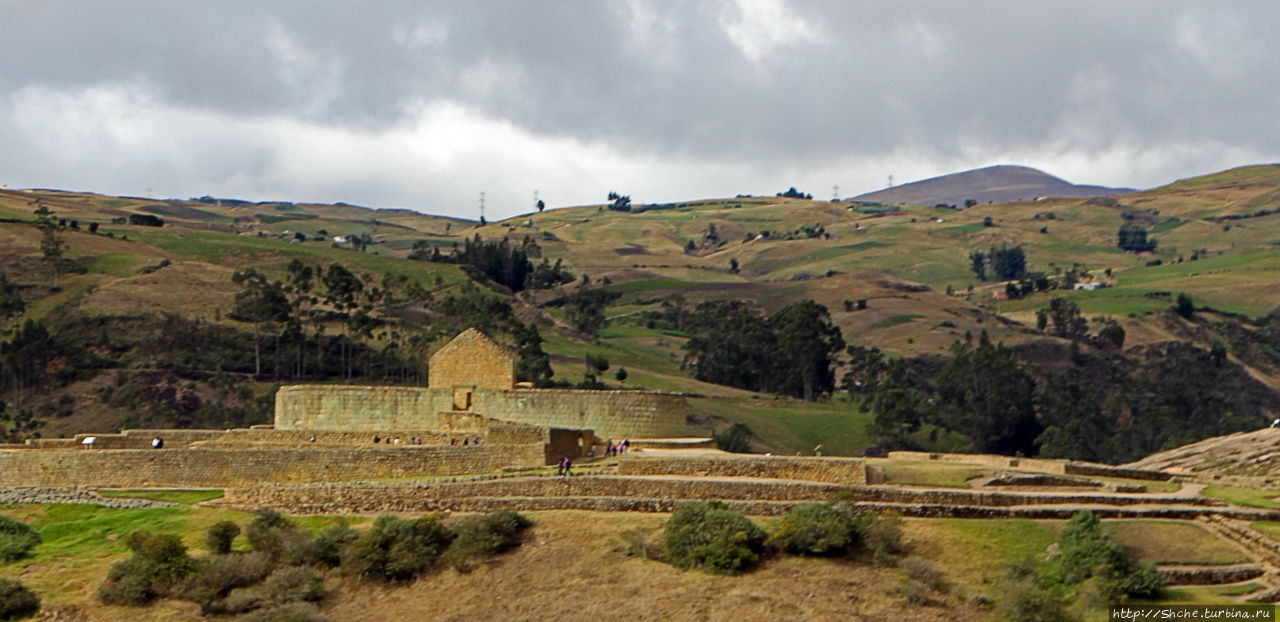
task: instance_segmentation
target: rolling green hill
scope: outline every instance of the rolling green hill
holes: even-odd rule
[[[968,333],[988,332],[993,340],[1032,350],[1040,343],[1065,343],[1038,330],[1036,313],[1057,296],[1076,302],[1093,334],[1112,321],[1124,328],[1126,351],[1178,340],[1206,349],[1219,346],[1255,380],[1280,388],[1280,352],[1246,328],[1280,304],[1280,165],[1236,169],[1113,198],[1069,198],[981,205],[967,210],[769,197],[740,197],[632,207],[628,213],[599,205],[547,210],[481,226],[465,220],[345,205],[158,200],[45,190],[0,190],[0,270],[25,309],[3,319],[9,340],[30,320],[56,327],[64,348],[37,373],[51,382],[24,385],[11,368],[3,397],[12,413],[26,408],[44,425],[25,432],[51,435],[143,424],[236,424],[263,421],[275,385],[295,381],[421,382],[428,353],[475,315],[465,310],[492,299],[511,307],[494,328],[509,342],[511,320],[539,328],[557,381],[580,383],[587,354],[606,356],[611,366],[600,378],[611,384],[696,394],[694,432],[711,432],[733,422],[748,425],[757,450],[806,451],[821,441],[838,453],[857,454],[870,443],[864,429],[872,416],[843,398],[815,404],[697,381],[683,363],[688,331],[661,318],[707,301],[750,300],[766,315],[805,298],[824,305],[848,343],[879,348],[891,356],[943,355]],[[408,259],[416,248],[449,250],[476,236],[489,242],[504,239],[529,250],[533,261],[561,261],[574,274],[618,295],[606,310],[610,324],[595,339],[575,329],[560,301],[577,285],[513,293],[500,286],[474,288],[461,265]],[[280,324],[233,319],[242,286],[232,276],[250,269],[287,286],[294,261],[322,271],[338,263],[362,281],[364,297],[346,310],[287,291],[311,315],[291,337]],[[1005,300],[1007,281],[978,279],[970,267],[970,253],[1021,245],[1028,269],[1060,287]],[[44,258],[40,231],[30,224],[41,207],[52,212],[69,263],[57,272]],[[1117,231],[1125,224],[1141,227],[1158,243],[1153,251],[1134,253],[1117,247]],[[1179,293],[1189,295],[1198,311],[1189,321],[1168,313]],[[163,218],[163,227],[129,224],[131,215]],[[1063,289],[1073,280],[1104,285],[1093,291]],[[344,319],[358,311],[370,319],[361,329]],[[180,346],[165,344],[173,333],[194,335]],[[173,399],[158,397],[146,385],[172,389]]]

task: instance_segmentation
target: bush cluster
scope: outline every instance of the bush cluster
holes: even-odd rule
[[[199,563],[188,555],[186,548],[178,537],[170,534],[154,535],[145,530],[132,533],[124,538],[124,545],[134,553],[130,558],[116,563],[109,569],[107,581],[99,587],[99,596],[104,602],[112,604],[141,605],[157,598],[180,594],[185,580],[199,571]]]
[[[803,504],[790,509],[779,521],[772,534],[767,534],[743,515],[727,508],[721,501],[702,501],[689,504],[676,511],[664,526],[661,550],[653,546],[644,533],[634,530],[621,534],[621,552],[646,558],[655,557],[682,568],[699,569],[718,574],[738,574],[755,562],[766,549],[798,555],[829,556],[845,555],[864,550],[878,565],[893,565],[906,550],[902,540],[900,521],[896,516],[856,512],[848,500],[836,499],[830,502]],[[932,589],[940,579],[916,577]]]
[[[1102,529],[1101,521],[1092,512],[1082,511],[1074,515],[1068,522],[1057,542],[1059,552],[1054,558],[1042,563],[1028,559],[1007,569],[997,585],[996,603],[1004,615],[1013,620],[1058,620],[1071,618],[1070,608],[1086,612],[1122,602],[1131,597],[1154,598],[1168,581],[1150,564],[1136,562],[1116,544]]]
[[[0,620],[15,620],[34,615],[38,612],[40,605],[40,598],[19,582],[11,579],[0,578]]]
[[[764,547],[767,533],[740,513],[729,509],[721,501],[711,500],[691,503],[678,509],[667,522],[664,530],[668,561],[678,567],[704,570],[717,574],[735,575],[756,561]]]
[[[41,541],[37,532],[27,524],[0,514],[0,562],[14,561],[23,557],[35,546]]]
[[[203,614],[241,615],[243,619],[280,620],[323,620],[312,603],[324,598],[322,570],[333,569],[362,579],[388,583],[408,581],[432,570],[446,554],[455,568],[464,569],[477,556],[500,553],[519,545],[522,531],[533,523],[516,512],[506,510],[464,519],[451,529],[437,515],[408,520],[392,516],[380,516],[368,530],[358,532],[345,525],[328,526],[315,535],[275,511],[259,511],[243,531],[252,551],[232,551],[232,544],[241,530],[237,524],[225,520],[210,527],[204,538],[210,556],[202,561],[191,558],[177,536],[135,532],[124,539],[133,556],[114,565],[98,594],[106,603],[139,605],[162,597],[179,597],[198,603]]]
[[[794,507],[783,516],[771,536],[771,541],[776,547],[789,553],[805,555],[836,555],[844,553],[860,543],[869,521],[869,516],[856,514],[848,503],[812,503]]]
[[[456,536],[447,556],[452,567],[460,572],[468,572],[471,567],[471,561],[479,557],[505,552],[519,545],[521,533],[533,523],[528,518],[512,510],[500,510],[485,515],[466,518],[455,527]]]
[[[433,516],[410,520],[389,516],[380,516],[369,530],[343,547],[340,556],[342,569],[350,574],[366,579],[384,582],[398,582],[410,580],[432,568],[452,540],[452,534]]]

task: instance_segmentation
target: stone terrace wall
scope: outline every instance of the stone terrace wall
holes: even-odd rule
[[[142,429],[127,429],[118,434],[102,434],[82,433],[74,436],[75,445],[81,445],[84,438],[94,437],[94,449],[150,449],[152,440],[156,436],[160,436],[163,440],[166,447],[174,447],[185,446],[193,442],[204,440],[211,440],[217,438],[226,432],[219,430]]]
[[[1065,465],[1065,473],[1072,475],[1093,476],[1158,481],[1167,481],[1174,478],[1172,474],[1149,470],[1115,467],[1104,465],[1071,462]]]
[[[637,391],[598,391],[521,389],[509,390],[478,389],[473,393],[471,413],[485,417],[538,426],[595,430],[596,435],[603,438],[664,438],[685,436],[688,405],[683,396]],[[407,430],[441,427],[459,416],[452,412],[452,394],[451,390],[414,387],[307,385],[281,387],[276,396],[275,430],[334,430],[357,431]]]
[[[1003,469],[1014,468],[1020,468],[1060,474],[1065,474],[1066,461],[1062,460],[1026,458],[1020,458],[988,454],[969,454],[935,453],[912,451],[893,451],[888,453],[888,458],[894,460],[929,461],[969,464]]]
[[[552,427],[591,429],[600,438],[660,438],[681,437],[687,434],[685,422],[689,407],[683,396],[637,391],[597,391],[538,389],[517,389],[510,391],[477,391],[474,395],[473,409],[487,416],[522,423]]]
[[[464,437],[483,436],[484,430],[444,432],[437,430],[403,430],[367,432],[280,430],[233,429],[211,440],[194,442],[190,446],[200,448],[248,448],[269,446],[276,447],[376,447],[391,443],[396,437],[406,446],[413,437],[421,439],[423,445],[449,445],[451,440],[460,440]],[[167,436],[161,436],[166,439],[166,447],[179,447],[170,443]],[[313,445],[309,439],[314,436],[316,440]],[[374,437],[379,439],[375,445]]]
[[[275,430],[325,430],[372,431],[426,429],[438,427],[437,412],[452,410],[452,397],[448,391],[433,390],[417,387],[312,385],[283,386],[277,391],[275,406]]]
[[[523,445],[483,445],[478,447],[422,446],[375,449],[146,449],[0,450],[0,486],[204,487],[244,486],[267,482],[349,481],[387,478],[494,472],[512,466],[543,466],[545,457],[542,444]]]
[[[1059,474],[1159,481],[1166,481],[1172,479],[1172,475],[1158,471],[1117,467],[1101,464],[1053,459],[1020,458],[986,454],[968,454],[934,453],[910,451],[893,451],[888,454],[889,459],[897,460],[930,461],[970,464],[1003,469],[1016,468]]]
[[[212,504],[241,509],[275,508],[301,514],[460,511],[581,509],[595,511],[671,512],[686,503],[709,498],[722,499],[730,507],[751,515],[779,515],[795,505],[828,499],[837,492],[848,491],[859,510],[896,512],[913,517],[1065,519],[1085,507],[1104,518],[1156,518],[1185,520],[1208,514],[1245,520],[1273,520],[1280,517],[1280,511],[1226,506],[1204,498],[1201,503],[1185,503],[1185,499],[1155,495],[1071,495],[992,493],[957,490],[905,490],[876,487],[848,487],[835,484],[728,478],[690,480],[656,477],[586,476],[564,478],[527,476],[455,482],[445,481],[391,483],[267,485],[227,491],[226,496]]]
[[[727,476],[783,479],[833,483],[848,486],[861,486],[866,484],[866,472],[864,460],[855,458],[783,457],[778,456],[740,456],[728,457],[687,457],[629,458],[619,461],[619,475]]]

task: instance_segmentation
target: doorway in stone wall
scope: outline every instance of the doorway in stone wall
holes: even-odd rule
[[[453,410],[458,411],[470,411],[474,386],[455,386],[453,393]]]

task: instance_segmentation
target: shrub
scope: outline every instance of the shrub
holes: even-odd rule
[[[751,447],[749,438],[751,434],[749,427],[741,423],[736,423],[722,431],[713,433],[712,436],[718,448],[724,451],[734,453],[750,453]]]
[[[691,503],[678,509],[667,522],[664,529],[669,562],[679,567],[701,569],[718,574],[735,575],[757,560],[766,538],[766,533],[740,513],[729,509],[720,501],[711,500]]]
[[[846,504],[811,503],[792,508],[782,517],[770,539],[774,545],[790,553],[809,555],[832,555],[845,552],[858,543],[859,535],[859,516],[853,513],[850,506]]]
[[[235,589],[253,585],[261,581],[271,573],[273,566],[272,562],[260,551],[246,554],[231,554],[218,556],[212,559],[199,574],[192,579],[185,593],[186,598],[200,604],[202,614],[219,613],[224,611],[224,607],[217,601]]]
[[[1071,618],[1067,613],[1062,596],[1044,582],[1038,574],[1034,560],[1030,558],[1008,567],[996,581],[994,595],[996,609],[1004,618],[1017,622],[1063,622]]]
[[[40,605],[39,597],[17,581],[0,577],[0,620],[15,620],[34,615],[38,612]]]
[[[0,562],[14,561],[23,557],[35,546],[40,543],[40,537],[36,531],[27,524],[0,514]]]
[[[304,567],[286,566],[277,569],[259,585],[234,590],[227,597],[220,611],[221,613],[238,614],[295,602],[314,602],[322,599],[324,595],[322,578],[314,570]]]
[[[940,604],[941,600],[939,596],[946,593],[950,587],[940,570],[926,559],[916,556],[911,556],[901,561],[900,566],[904,574],[904,582],[900,588],[900,592],[911,604],[922,605],[933,605]]]
[[[167,596],[173,593],[185,579],[197,571],[198,563],[187,554],[186,548],[178,537],[170,534],[154,535],[146,531],[139,531],[130,534],[124,538],[124,544],[134,553],[130,558],[116,563],[109,569],[107,581],[99,587],[99,597],[105,603],[134,605],[143,604],[155,598]]]
[[[359,534],[344,523],[326,527],[317,534],[312,549],[312,562],[320,566],[330,568],[339,566],[341,562],[341,553],[344,547],[358,538]]]
[[[864,538],[865,544],[871,555],[872,562],[881,566],[892,566],[895,557],[904,553],[907,549],[902,541],[901,519],[895,515],[887,514],[875,516],[867,522],[864,532]]]
[[[287,518],[275,511],[267,510],[257,512],[245,531],[252,548],[266,555],[271,561],[288,565],[301,565],[312,557],[312,537],[310,532],[299,528]]]
[[[1135,563],[1102,529],[1100,520],[1092,512],[1084,511],[1075,514],[1067,523],[1058,542],[1061,554],[1056,563],[1057,576],[1064,584],[1075,585],[1097,577],[1110,600],[1117,600],[1126,595],[1147,597],[1154,596],[1167,582],[1152,565]]]
[[[364,579],[386,582],[406,581],[428,571],[447,547],[452,536],[440,523],[436,516],[424,517],[414,520],[401,519],[393,516],[379,516],[367,532],[343,548],[341,556],[341,564],[344,571]]]
[[[314,570],[303,567],[285,567],[277,570],[270,575],[259,588],[263,594],[273,602],[282,604],[292,602],[313,602],[321,600],[324,595],[323,580]]]
[[[241,530],[239,526],[230,521],[221,521],[211,526],[207,531],[205,541],[206,549],[211,553],[217,555],[229,553],[231,550],[232,543]]]
[[[468,570],[468,561],[475,557],[500,553],[518,546],[523,530],[533,524],[528,518],[512,510],[499,510],[482,516],[465,518],[455,527],[455,538],[448,553],[450,563],[457,571],[464,572]]]
[[[619,535],[621,545],[618,550],[629,556],[638,556],[644,559],[662,559],[661,542],[655,540],[654,535],[651,531],[637,528],[623,531]]]

